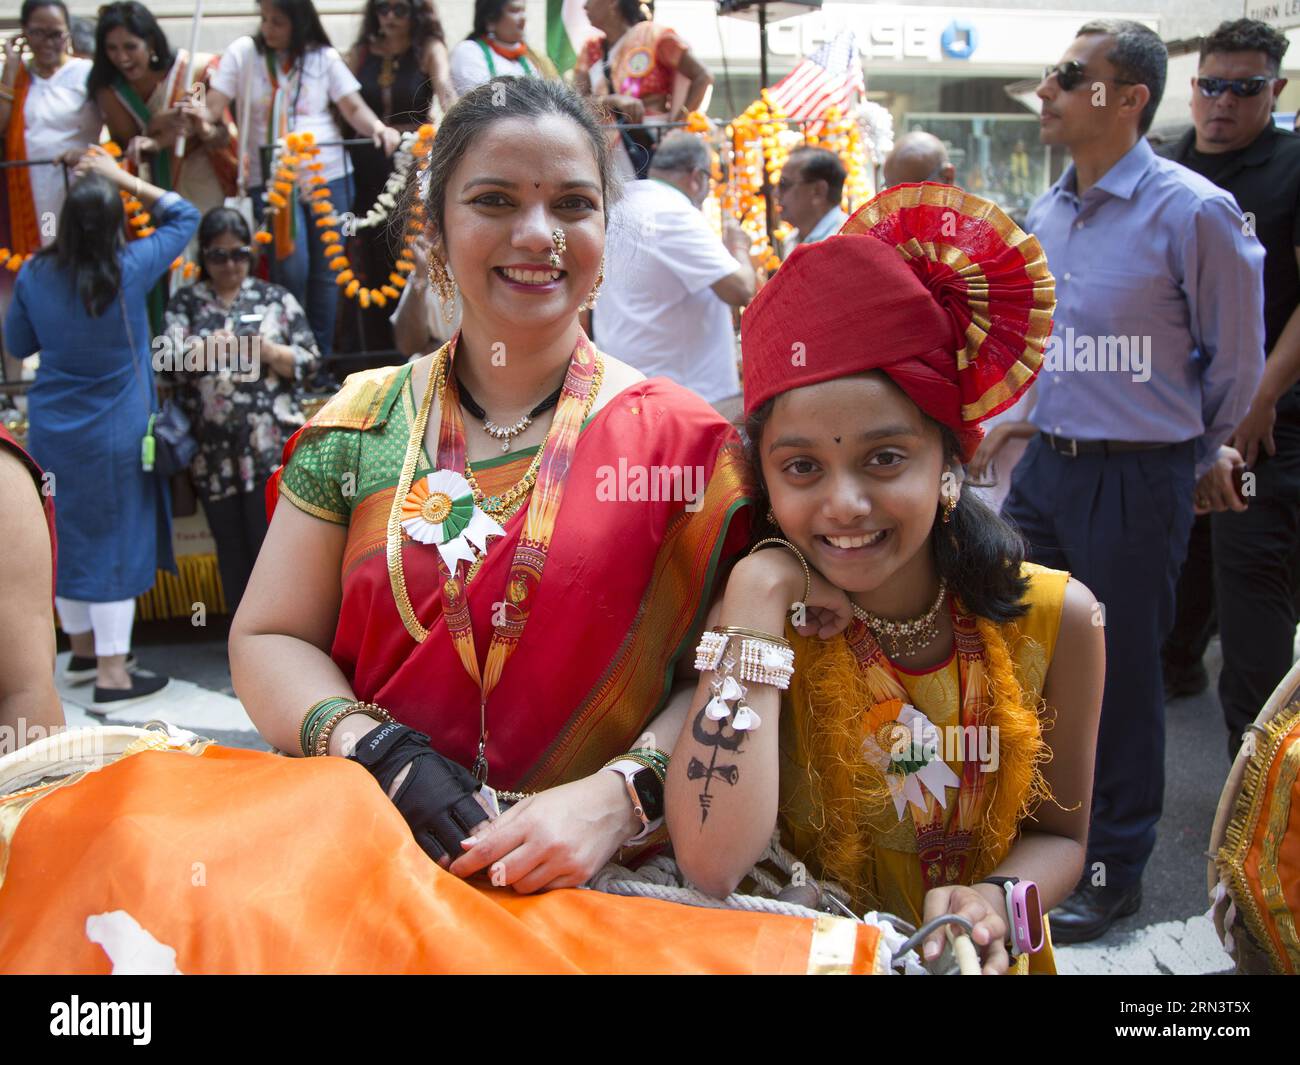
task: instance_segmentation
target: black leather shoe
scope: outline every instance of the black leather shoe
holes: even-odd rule
[[[1139,882],[1123,888],[1097,887],[1087,883],[1080,884],[1064,902],[1050,912],[1051,936],[1054,944],[1067,944],[1087,942],[1099,938],[1118,920],[1136,913],[1141,905],[1141,884]]]

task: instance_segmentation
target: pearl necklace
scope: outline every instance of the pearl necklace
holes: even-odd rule
[[[947,593],[946,581],[941,578],[938,593],[931,607],[923,614],[915,618],[902,621],[894,621],[871,613],[854,603],[850,603],[853,616],[863,622],[882,643],[887,642],[890,646],[886,649],[890,657],[909,656],[925,650],[939,638],[938,613]]]

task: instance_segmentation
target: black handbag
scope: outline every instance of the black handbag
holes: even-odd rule
[[[198,443],[192,433],[190,422],[174,399],[169,398],[163,401],[158,412],[151,416],[151,428],[155,443],[155,458],[154,467],[161,477],[170,479],[174,474],[187,470],[198,451]]]
[[[187,417],[173,399],[164,400],[158,410],[151,412],[142,447],[142,465],[146,471],[151,471],[168,480],[177,473],[187,470],[199,447]],[[148,389],[140,373],[131,329],[123,298],[119,292],[119,303],[130,349],[133,367],[144,391],[147,406],[151,406]]]

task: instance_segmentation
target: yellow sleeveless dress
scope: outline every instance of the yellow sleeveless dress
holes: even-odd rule
[[[863,828],[872,836],[875,855],[874,867],[863,883],[847,885],[857,906],[892,913],[919,925],[925,896],[910,804],[899,820],[892,804]],[[1039,699],[1056,644],[1068,574],[1026,562],[1021,569],[1030,581],[1025,600],[1029,610],[1024,616],[1001,627],[1021,686]],[[780,727],[780,830],[783,845],[801,860],[814,878],[823,875],[812,857],[817,830],[810,793],[808,755],[799,738],[808,731],[798,727],[798,715],[809,713],[807,706],[796,706],[787,693],[783,698]],[[912,704],[944,733],[945,727],[960,725],[959,668],[955,652],[948,661],[928,671],[916,673],[896,670]],[[1012,971],[1055,972],[1049,941],[1041,953],[1021,958]],[[943,748],[946,763],[959,778],[962,772],[961,745],[954,743]],[[801,645],[810,643],[789,630],[798,665]],[[948,790],[947,820],[954,814],[956,789]],[[981,758],[996,752],[990,740],[980,752]]]

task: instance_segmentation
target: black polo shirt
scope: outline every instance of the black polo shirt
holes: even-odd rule
[[[1278,128],[1271,122],[1248,147],[1227,153],[1207,154],[1195,150],[1195,128],[1178,141],[1157,149],[1158,153],[1194,170],[1233,195],[1242,211],[1254,216],[1256,234],[1267,252],[1264,268],[1265,326],[1265,352],[1269,354],[1300,300],[1300,272],[1295,249],[1300,246],[1300,135]],[[1300,382],[1286,398],[1289,405],[1300,402]]]

